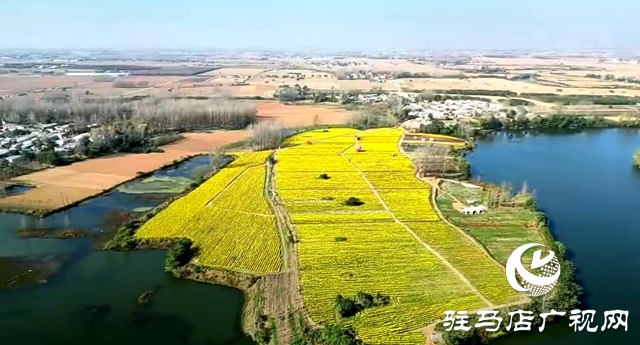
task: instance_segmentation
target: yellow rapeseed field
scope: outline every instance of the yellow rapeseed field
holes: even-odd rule
[[[263,196],[266,174],[265,161],[273,152],[244,153],[228,166],[220,171],[192,192],[174,202],[143,225],[135,235],[146,239],[185,237],[191,239],[199,251],[195,261],[201,264],[209,266],[256,273],[265,273],[278,272],[282,266],[280,237],[273,213]]]
[[[329,128],[327,129],[318,129],[309,131],[294,135],[286,140],[286,144],[304,144],[308,141],[326,140],[326,139],[344,135],[356,133],[357,131],[356,129],[346,128]]]
[[[354,296],[358,291],[373,293],[379,292],[391,296],[393,302],[388,306],[370,309],[348,321],[355,326],[358,333],[366,343],[379,344],[424,344],[424,338],[418,330],[431,322],[442,317],[444,310],[474,310],[483,307],[483,302],[432,254],[424,249],[409,233],[395,222],[366,224],[340,224],[296,225],[299,238],[298,250],[300,259],[301,279],[305,304],[312,318],[318,322],[335,323],[334,300],[336,295]],[[340,242],[339,237],[347,238]]]
[[[327,176],[319,177],[324,173],[318,172],[294,171],[289,172],[285,171],[278,171],[276,177],[276,187],[278,190],[293,189],[326,189],[330,190],[335,189],[341,190],[348,189],[362,189],[369,190],[369,187],[364,178],[356,171],[339,171],[326,173]]]
[[[311,316],[317,322],[340,322],[353,325],[366,344],[425,344],[420,329],[436,319],[442,318],[445,310],[472,310],[485,307],[480,296],[498,304],[514,301],[518,296],[510,290],[501,267],[497,264],[459,230],[449,226],[439,218],[431,203],[431,186],[415,177],[412,162],[399,150],[398,143],[405,132],[401,129],[386,128],[345,134],[278,151],[276,168],[276,192],[282,200],[299,237],[298,251],[302,280],[303,298]],[[392,300],[391,305],[368,309],[347,320],[336,320],[333,303],[336,295],[352,296],[359,291],[389,295]],[[468,286],[427,249],[426,244],[434,249],[468,279],[480,295]],[[348,197],[356,197],[365,204],[358,206],[346,206],[341,201]],[[324,180],[317,177],[324,172],[331,178]],[[356,145],[361,145],[362,152],[356,151]]]
[[[390,209],[400,221],[439,221],[440,219],[431,204],[430,198],[431,188],[427,189],[414,189],[408,190],[404,189],[396,190],[379,190],[379,194]]]

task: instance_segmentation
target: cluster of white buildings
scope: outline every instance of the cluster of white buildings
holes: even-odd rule
[[[0,160],[5,160],[11,163],[15,160],[21,157],[21,153],[25,151],[39,152],[43,141],[48,139],[56,144],[55,151],[60,152],[72,152],[83,138],[90,137],[90,133],[84,133],[72,136],[71,131],[73,125],[69,124],[61,125],[53,123],[51,124],[21,125],[8,123],[2,120],[2,127],[0,130]],[[19,131],[26,134],[15,136],[12,132]],[[89,128],[97,126],[93,125]]]
[[[305,60],[305,63],[316,66],[322,68],[328,68],[330,69],[342,67],[357,66],[371,66],[368,63],[359,61],[352,61],[332,60],[312,58]]]
[[[353,72],[344,74],[344,79],[349,80],[369,80],[373,82],[384,82],[387,80],[394,79],[394,75],[387,73],[375,73],[369,72],[365,73],[357,72]]]
[[[93,76],[118,77],[127,76],[130,74],[129,73],[121,71],[109,71],[105,72],[67,72],[63,75],[68,76]]]
[[[392,98],[397,96],[385,94],[359,94],[357,95],[348,95],[347,98],[351,103],[360,104],[378,104],[385,103],[389,102]]]
[[[620,59],[616,58],[614,59],[606,59],[603,61],[602,62],[610,63],[627,64],[636,65],[640,65],[640,60],[636,59]]]
[[[499,111],[503,109],[504,105],[484,101],[474,100],[453,100],[449,99],[444,101],[431,101],[413,102],[408,104],[404,108],[409,111],[408,115],[420,119],[428,119],[430,118],[443,120],[448,119],[457,119],[469,117],[475,117],[480,115],[487,111]]]

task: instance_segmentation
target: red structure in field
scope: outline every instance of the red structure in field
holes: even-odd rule
[[[312,145],[312,141],[307,141],[306,144],[308,145]]]
[[[355,149],[356,149],[357,152],[361,152],[362,150],[362,149],[361,145],[356,145]]]

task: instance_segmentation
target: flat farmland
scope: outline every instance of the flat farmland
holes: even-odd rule
[[[227,67],[222,68],[200,74],[198,75],[201,76],[217,77],[222,76],[255,76],[267,70],[264,68],[255,68],[249,67],[245,68]]]
[[[387,91],[396,91],[396,87],[389,81],[382,83],[373,83],[368,80],[339,80],[338,82],[341,90],[359,90],[368,91],[375,87],[375,88],[382,87],[382,90]]]
[[[174,160],[187,156],[207,152],[217,146],[224,145],[243,140],[248,136],[249,131],[220,131],[209,133],[189,133],[179,142],[163,147],[164,153],[153,153],[141,155],[135,154],[125,154],[109,157],[87,160],[67,166],[51,168],[19,177],[13,180],[33,184],[38,187],[28,191],[23,194],[0,198],[0,206],[8,208],[23,208],[39,210],[52,210],[62,207],[67,203],[73,203],[102,193],[104,189],[108,189],[131,179],[135,177],[138,171],[153,171]]]
[[[298,253],[300,265],[301,285],[305,307],[315,322],[352,325],[366,344],[424,344],[425,340],[420,330],[428,324],[442,317],[445,310],[454,309],[474,310],[518,301],[520,296],[510,289],[504,277],[504,268],[486,253],[479,244],[463,232],[442,221],[431,203],[431,185],[415,178],[411,161],[398,150],[398,143],[404,135],[403,130],[386,128],[356,132],[352,130],[331,128],[325,131],[315,130],[294,136],[287,142],[303,144],[278,150],[275,171],[275,189],[289,215],[298,237]],[[340,317],[335,310],[335,295],[351,297],[360,291],[390,296],[389,305],[367,309],[352,317]],[[356,133],[367,152],[358,152],[353,149]],[[357,206],[344,201],[354,197],[361,201]]]
[[[259,118],[270,118],[280,122],[289,127],[306,126],[316,124],[341,124],[348,120],[353,114],[342,108],[335,106],[296,105],[287,105],[276,102],[256,102]]]
[[[330,90],[331,89],[340,89],[339,83],[335,78],[333,74],[328,72],[321,72],[312,70],[300,69],[283,69],[279,70],[272,70],[266,71],[258,75],[253,76],[246,82],[254,86],[261,86],[270,85],[276,87],[282,85],[291,85],[298,84],[302,86],[306,86],[312,89]],[[297,80],[297,78],[303,76],[303,79]]]
[[[438,67],[428,63],[422,64],[415,63],[404,59],[379,59],[357,58],[348,58],[341,61],[348,62],[355,62],[362,63],[362,65],[344,67],[337,69],[354,70],[372,70],[377,71],[400,72],[405,71],[415,73],[427,73],[436,76],[455,75],[460,73],[459,71],[448,69]]]
[[[184,140],[163,147],[164,153],[136,154],[125,154],[79,162],[72,165],[52,168],[21,176],[13,180],[32,184],[38,187],[21,194],[0,199],[0,207],[21,209],[52,210],[62,207],[66,204],[76,202],[97,195],[110,188],[134,178],[139,171],[151,171],[156,170],[166,164],[183,157],[208,152],[218,146],[225,145],[243,140],[250,136],[250,130],[240,130],[236,131],[217,131],[206,133],[187,133]],[[286,105],[274,102],[255,102],[260,119],[272,119],[290,127],[313,125],[315,120],[318,124],[343,124],[350,115],[345,109],[310,105]]]
[[[397,79],[396,81],[404,90],[441,90],[454,89],[477,90],[506,90],[521,93],[549,93],[562,95],[563,94],[602,95],[611,95],[610,89],[602,88],[574,87],[562,87],[542,85],[530,82],[513,81],[500,78],[469,78],[465,79],[451,78],[442,79],[438,78],[414,78],[412,79]],[[640,90],[625,89],[623,90],[614,90],[614,93],[624,93],[629,96],[640,96]]]
[[[23,93],[24,92],[33,92],[33,91],[59,87],[68,87],[72,88],[77,87],[84,87],[93,83],[93,77],[49,76],[35,76],[13,75],[0,75],[0,96]]]

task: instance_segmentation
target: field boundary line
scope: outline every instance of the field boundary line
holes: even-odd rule
[[[427,180],[420,178],[417,173],[415,177],[431,186],[430,200],[432,208],[435,210],[439,218],[446,224],[459,232],[475,245],[477,247],[492,261],[504,272],[506,272],[505,266],[497,260],[481,242],[467,232],[455,225],[444,216],[437,203],[436,199],[438,195],[438,191],[441,191],[455,200],[459,202],[459,200],[440,188],[440,183],[433,184]],[[410,159],[402,147],[403,138],[406,133],[406,129],[405,132],[398,142],[398,150],[408,159]],[[525,297],[519,297],[518,301],[515,301],[503,306],[513,305],[528,302],[529,298]]]
[[[289,301],[294,309],[299,311],[307,326],[313,329],[319,328],[319,326],[311,317],[306,307],[303,294],[303,288],[301,282],[301,274],[298,251],[298,238],[296,230],[284,206],[284,203],[280,200],[275,187],[275,177],[277,173],[275,166],[271,164],[267,160],[267,165],[271,167],[271,174],[270,185],[265,187],[265,192],[269,194],[268,202],[273,208],[281,235],[283,243],[283,251],[290,249],[292,252],[287,254],[287,267],[286,271],[293,271],[289,276],[291,279],[290,283],[294,286],[294,291],[290,296]],[[291,236],[291,240],[288,240],[284,232],[286,229]],[[280,149],[274,151],[272,157],[276,157]]]
[[[263,196],[266,200],[273,211],[281,242],[281,251],[284,269],[292,269],[289,254],[287,250],[287,243],[285,231],[286,224],[281,217],[274,201],[272,198],[271,185],[275,183],[275,168],[267,158],[266,168],[266,172],[263,191]],[[269,157],[272,157],[278,152],[276,151]]]
[[[415,240],[434,255],[448,268],[455,274],[457,275],[460,280],[468,286],[470,290],[476,294],[487,306],[492,307],[495,305],[491,302],[483,295],[479,291],[461,272],[432,247],[426,243],[412,230],[405,224],[399,220],[384,201],[373,185],[371,183],[363,172],[348,158],[342,154],[343,158],[347,160],[362,176],[369,185],[371,190],[376,196],[385,209],[392,217],[396,223],[400,225],[415,238]]]
[[[448,220],[444,215],[438,206],[436,200],[438,191],[441,191],[459,203],[459,200],[440,188],[440,185],[437,179],[435,185],[429,181],[419,177],[417,173],[415,177],[431,186],[430,200],[432,208],[435,210],[439,218],[449,226],[461,233],[463,235],[477,247],[497,265],[501,268],[502,271],[506,271],[505,266],[500,263],[496,258],[491,255],[487,248],[474,237]],[[404,133],[398,143],[398,148],[403,155],[409,159],[410,159],[406,153],[402,148],[402,142],[404,137]]]
[[[265,217],[275,217],[275,215],[266,214],[260,213],[251,212],[239,210],[230,209],[216,206],[212,205],[207,206],[209,207],[222,210],[224,211],[240,213],[245,214],[258,216]]]
[[[225,191],[242,175],[250,168],[246,167],[237,175],[218,193],[210,199],[205,203],[205,206],[211,206],[212,203]]]

